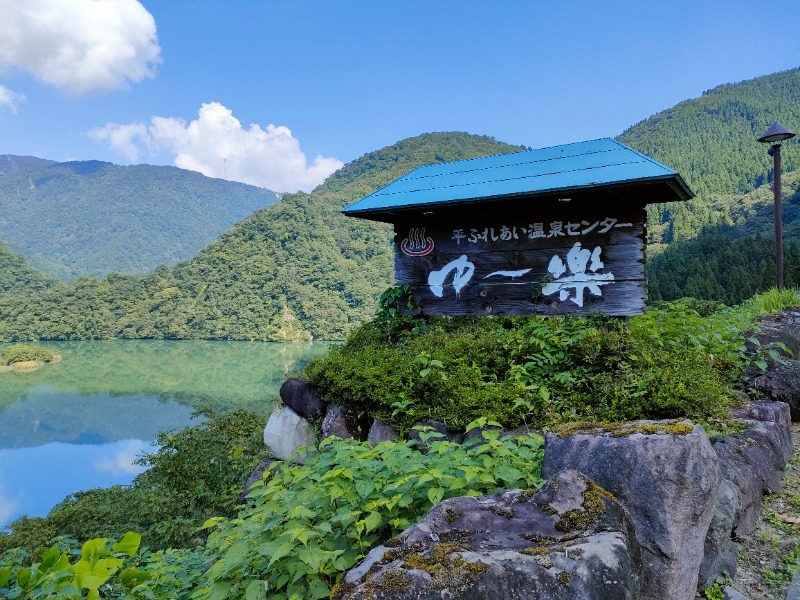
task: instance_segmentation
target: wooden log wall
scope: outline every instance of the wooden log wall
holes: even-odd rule
[[[395,265],[397,283],[411,285],[416,313],[428,315],[499,315],[558,314],[585,315],[595,312],[619,316],[643,314],[646,298],[645,253],[646,235],[644,205],[606,208],[582,202],[579,206],[553,205],[537,210],[476,211],[471,215],[467,209],[435,215],[414,215],[395,222]]]

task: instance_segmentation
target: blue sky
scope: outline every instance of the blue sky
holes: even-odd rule
[[[339,165],[399,140],[430,131],[466,131],[536,148],[618,134],[634,123],[715,86],[800,66],[800,3],[795,0],[673,0],[407,1],[101,0],[0,0],[0,154],[32,155],[60,161],[98,159],[119,163],[173,164],[282,191],[312,188]]]

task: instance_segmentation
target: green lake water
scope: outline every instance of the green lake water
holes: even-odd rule
[[[266,416],[277,398],[280,385],[287,376],[298,371],[313,356],[327,352],[327,344],[285,344],[248,342],[162,341],[89,341],[45,343],[63,357],[63,361],[26,373],[0,373],[0,528],[21,515],[41,516],[70,493],[85,489],[128,483],[142,469],[131,462],[149,447],[158,432],[192,425],[192,413],[204,407],[217,412],[243,407]]]

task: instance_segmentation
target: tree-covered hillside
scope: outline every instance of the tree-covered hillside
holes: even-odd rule
[[[772,190],[766,184],[745,195],[735,195],[730,214],[732,225],[721,225],[705,228],[696,238],[675,241],[660,254],[648,261],[650,301],[672,300],[686,296],[723,302],[731,306],[775,285],[774,207]],[[800,170],[784,174],[783,187],[784,244],[785,285],[789,287],[800,287]]]
[[[30,156],[0,155],[0,173],[5,173],[14,172],[27,169],[40,168],[55,164],[55,161],[48,160]]]
[[[773,122],[778,121],[795,131],[800,131],[800,68],[737,83],[721,85],[704,93],[701,97],[684,101],[637,124],[622,133],[618,138],[622,142],[680,172],[698,196],[689,202],[650,206],[648,214],[651,252],[656,253],[672,241],[695,237],[705,226],[734,223],[733,214],[736,209],[736,195],[746,193],[771,180],[772,160],[757,139]],[[795,139],[784,143],[783,165],[785,172],[800,168],[800,146]]]
[[[243,339],[280,340],[308,338],[339,339],[373,314],[378,294],[394,281],[390,226],[344,217],[338,210],[420,165],[518,151],[522,148],[501,143],[489,137],[457,133],[434,133],[411,138],[366,155],[339,170],[311,194],[287,194],[282,201],[243,220],[192,259],[171,269],[163,267],[146,276],[110,275],[103,280],[82,278],[63,288],[20,294],[0,294],[0,340],[37,338],[54,339],[106,338]]]
[[[160,264],[173,264],[191,257],[238,221],[278,200],[278,195],[268,190],[235,182],[209,178],[199,173],[172,167],[141,165],[125,167],[97,161],[56,163],[34,157],[0,156],[0,238],[37,267],[64,280],[70,280],[82,275],[102,276],[112,272],[142,273],[151,271]]]
[[[144,276],[110,275],[103,280],[83,278],[66,287],[32,292],[0,294],[0,339],[64,339],[126,337],[286,340],[308,338],[339,339],[372,314],[378,294],[393,282],[390,227],[339,215],[339,209],[420,165],[520,150],[489,138],[459,133],[437,133],[411,138],[365,156],[339,170],[310,194],[289,194],[278,204],[250,215],[188,261]],[[653,206],[649,215],[652,299],[659,300],[690,294],[734,303],[771,283],[768,200],[771,160],[756,139],[774,120],[797,130],[800,125],[800,69],[715,88],[697,99],[686,101],[627,130],[618,139],[678,170],[699,195],[694,201]],[[800,147],[795,140],[785,143],[784,156],[787,191],[797,182],[789,172],[800,164]],[[795,209],[790,201],[786,210],[788,271],[800,261],[792,255]],[[712,233],[732,239],[699,237],[692,245],[680,246],[711,227],[729,225]],[[67,164],[48,167],[63,177]],[[660,257],[659,252],[675,241],[675,250]],[[98,173],[113,169],[111,165],[96,163]],[[750,237],[736,241],[742,230]],[[754,195],[746,194],[764,183]],[[161,187],[173,185],[165,179]]]
[[[0,241],[0,294],[10,292],[19,293],[37,291],[59,285],[58,281],[33,268],[23,257],[13,252],[4,244]]]

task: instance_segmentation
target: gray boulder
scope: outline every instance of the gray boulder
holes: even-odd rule
[[[378,419],[374,419],[367,436],[368,441],[374,445],[384,441],[396,441],[399,437],[399,432],[392,426],[384,423]]]
[[[754,378],[751,383],[754,388],[763,392],[770,398],[776,401],[785,402],[789,407],[792,421],[800,421],[800,361],[792,359],[784,359],[782,364],[778,363],[772,364],[769,370],[764,374]]]
[[[263,437],[265,445],[272,456],[280,460],[292,459],[296,462],[303,462],[303,458],[295,454],[298,448],[302,446],[310,446],[315,444],[316,440],[313,428],[307,420],[296,413],[290,408],[284,405],[278,405],[269,418],[265,427]]]
[[[367,420],[361,419],[350,409],[340,404],[333,403],[328,406],[322,421],[322,438],[333,436],[345,439],[350,439],[365,440],[367,436],[369,424]]]
[[[326,404],[319,395],[315,387],[305,381],[295,378],[288,378],[282,385],[279,392],[282,402],[289,407],[299,415],[311,421],[322,417],[325,412]]]
[[[359,566],[347,573],[341,586],[333,597],[337,600],[471,600],[576,599],[632,600],[639,597],[640,554],[630,518],[625,509],[606,492],[580,473],[572,471],[557,474],[540,492],[514,490],[483,497],[458,497],[441,502],[417,524],[384,545],[374,549]]]
[[[456,443],[462,443],[464,440],[464,436],[463,432],[456,431],[448,429],[446,424],[442,422],[432,419],[416,424],[409,433],[408,438],[422,443],[422,438],[420,435],[420,428],[430,428],[437,433],[441,434],[445,440]]]
[[[714,584],[717,578],[724,573],[731,577],[736,576],[737,566],[737,555],[738,549],[731,535],[736,526],[737,517],[741,514],[741,499],[740,492],[730,480],[723,479],[720,485],[716,508],[704,542],[704,555],[700,566],[698,578],[698,589],[701,590]]]
[[[783,470],[794,455],[794,448],[791,433],[791,419],[789,407],[785,402],[755,402],[735,411],[734,415],[745,423],[748,427],[745,436],[770,449],[774,456],[775,464],[778,469]]]
[[[723,592],[724,596],[724,600],[748,600],[748,598],[735,589],[728,586],[724,588]]]
[[[775,348],[785,355],[779,344],[785,345],[794,357],[800,357],[800,311],[796,308],[788,308],[778,314],[762,317],[757,324],[758,330],[755,336],[758,340],[761,349]],[[748,342],[749,349],[753,351],[757,348]]]
[[[778,491],[781,480],[781,471],[793,453],[788,407],[784,403],[772,402],[754,402],[734,412],[750,428],[743,433],[726,436],[716,436],[710,441],[718,458],[721,480],[720,490],[714,515],[704,543],[704,555],[699,574],[699,588],[710,586],[723,572],[734,577],[737,567],[737,550],[734,540],[753,532],[759,519],[763,493]]]
[[[543,476],[548,477],[567,468],[584,473],[610,492],[630,511],[641,547],[643,564],[641,598],[649,600],[690,600],[695,596],[700,566],[704,552],[704,541],[715,510],[720,483],[718,460],[703,429],[686,421],[639,421],[612,428],[597,427],[575,428],[562,434],[548,433],[546,437]]]
[[[280,467],[281,462],[269,457],[261,460],[257,466],[252,470],[246,481],[240,496],[240,503],[245,504],[247,501],[247,497],[255,484],[264,478],[264,474],[268,471],[274,471]]]

